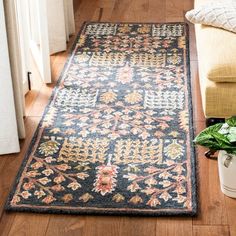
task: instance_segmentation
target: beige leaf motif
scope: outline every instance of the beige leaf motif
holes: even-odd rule
[[[154,193],[155,193],[156,189],[154,188],[148,188],[141,191],[142,192],[146,194],[146,195],[150,195]]]
[[[31,165],[32,168],[36,170],[43,166],[43,163],[39,162],[35,162],[35,163]]]
[[[136,195],[132,197],[129,201],[131,203],[135,204],[135,205],[139,203],[142,203],[143,201],[143,200],[140,196]]]
[[[123,177],[128,179],[130,181],[134,180],[138,177],[136,176],[138,175],[134,174],[129,173],[128,175],[124,175]]]
[[[179,202],[177,203],[182,203],[186,201],[186,197],[185,197],[181,195],[177,195],[177,197],[172,200]]]
[[[164,180],[161,182],[158,183],[160,184],[165,188],[171,185],[171,182],[168,180]]]
[[[135,192],[140,189],[141,189],[139,185],[135,182],[131,183],[127,188],[127,190],[129,190],[131,192]]]
[[[57,200],[52,196],[50,195],[46,197],[41,201],[47,204],[49,204],[54,201]]]
[[[164,192],[160,195],[160,198],[164,199],[164,201],[167,201],[172,198],[170,194],[166,191]]]
[[[50,156],[46,157],[44,160],[48,163],[52,163],[50,162],[56,161],[56,159]]]
[[[35,177],[41,175],[41,174],[36,171],[30,171],[26,173],[26,176],[29,177]]]
[[[173,131],[168,134],[172,136],[175,138],[180,134],[176,131]]]
[[[67,171],[65,170],[71,169],[71,166],[70,166],[66,164],[60,164],[62,165],[57,165],[56,168],[62,171]]]
[[[50,182],[52,181],[46,177],[43,178],[41,178],[38,180],[41,184],[45,185]]]
[[[42,172],[45,176],[49,176],[54,173],[54,171],[50,169],[47,169]]]
[[[147,202],[147,206],[148,205],[152,207],[156,207],[156,206],[161,204],[159,200],[155,197],[151,197],[151,199]]]
[[[24,191],[25,190],[29,190],[35,188],[35,186],[33,182],[27,182],[29,183],[24,183],[23,186]]]
[[[72,194],[65,194],[62,198],[62,200],[66,203],[70,202],[73,198]]]
[[[34,193],[35,197],[36,195],[38,199],[46,195],[44,191],[40,190],[39,192],[37,189]]]
[[[149,133],[145,131],[144,131],[138,136],[145,140],[146,139],[149,137]]]
[[[164,133],[160,131],[157,131],[154,133],[155,137],[160,138],[166,135]]]
[[[67,129],[65,132],[65,134],[70,135],[77,133],[74,131],[76,130],[71,129]]]
[[[51,128],[50,133],[56,134],[60,132],[61,130],[58,128],[53,128],[55,129],[52,129]]]
[[[53,186],[50,188],[54,191],[59,192],[64,190],[65,189],[62,185],[58,184]]]
[[[126,198],[122,195],[118,193],[117,194],[113,196],[112,200],[118,203],[124,201],[125,199]]]
[[[23,191],[21,194],[21,195],[24,199],[28,199],[32,194],[27,191]]]
[[[159,176],[159,177],[163,179],[167,179],[173,175],[167,171],[162,172]]]
[[[79,199],[80,200],[81,200],[85,203],[94,198],[93,196],[88,193],[83,194]]]
[[[86,173],[82,172],[77,174],[77,178],[84,180],[88,177],[90,176]]]
[[[20,197],[16,195],[12,198],[11,203],[11,204],[15,205],[16,204],[19,202],[20,202]]]
[[[178,185],[175,190],[174,192],[179,193],[177,194],[181,194],[186,193],[186,189],[181,185]]]
[[[72,189],[74,191],[78,189],[79,188],[81,188],[81,185],[77,182],[73,182],[68,185],[67,186],[67,187]]]
[[[151,186],[157,184],[157,181],[153,178],[147,178],[149,179],[145,180],[145,183],[149,186]]]
[[[58,184],[59,184],[64,181],[65,181],[65,178],[61,175],[57,177],[55,177],[53,181]]]

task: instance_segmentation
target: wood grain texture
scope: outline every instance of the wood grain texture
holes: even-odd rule
[[[50,217],[50,222],[49,220],[48,228],[45,235],[49,236],[53,235],[60,236],[68,235],[73,236],[77,236],[84,235],[84,229],[86,229],[85,225],[86,223],[86,216],[76,216],[78,217],[72,216],[66,216],[57,215]]]
[[[228,217],[228,222],[230,226],[230,235],[232,236],[236,236],[236,222],[235,224],[236,218],[236,206],[235,199],[229,198],[230,197],[225,197],[226,202],[226,206]]]
[[[227,226],[212,226],[206,225],[208,226],[194,226],[193,229],[193,236],[230,236],[229,227]]]
[[[38,236],[45,235],[49,221],[49,216],[45,214],[46,215],[38,214],[24,213],[20,213],[16,215],[15,216],[15,217],[12,225],[8,234],[10,236],[23,236],[27,235]]]
[[[198,217],[193,218],[189,217],[138,217],[92,216],[54,215],[26,213],[7,213],[2,210],[6,199],[34,132],[46,105],[60,73],[68,56],[75,37],[75,34],[70,40],[68,44],[68,50],[51,56],[52,76],[54,82],[50,85],[36,84],[26,97],[26,119],[27,139],[21,142],[21,152],[18,154],[2,156],[0,158],[0,235],[5,236],[9,235],[14,236],[30,236],[34,235],[61,236],[67,235],[72,236],[159,236],[229,236],[227,235],[236,236],[236,200],[225,197],[221,192],[219,186],[217,163],[204,158],[204,148],[197,148],[197,155],[199,178],[199,195],[200,211]],[[78,32],[84,21],[90,21],[137,22],[164,22],[185,21],[184,16],[185,12],[193,7],[193,0],[74,0],[76,31]],[[193,96],[195,128],[197,133],[205,127],[205,120],[203,116],[198,79],[198,67],[196,47],[194,32],[194,27],[190,24],[190,51],[192,87],[192,96]]]
[[[190,218],[183,218],[179,217],[177,218],[171,217],[173,218],[165,218],[159,219],[157,220],[156,229],[156,235],[159,236],[159,235],[162,236],[162,235],[167,236],[192,236],[192,219]]]

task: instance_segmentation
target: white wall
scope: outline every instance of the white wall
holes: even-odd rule
[[[3,0],[0,0],[0,59],[0,155],[3,154],[10,153],[19,152],[19,145],[16,120],[14,104],[12,84],[9,59],[9,54],[8,50],[6,33],[5,20],[3,4]]]

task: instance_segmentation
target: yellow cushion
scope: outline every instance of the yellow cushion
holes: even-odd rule
[[[200,25],[195,26],[196,31],[199,67],[203,67],[201,69],[204,76],[210,80],[216,82],[236,82],[236,34],[222,29],[216,28],[210,26]]]
[[[229,117],[234,116],[236,115],[236,83],[217,83],[213,82],[202,76],[201,75],[201,69],[200,71],[200,81],[201,87],[200,85],[201,90],[203,107],[205,117],[210,117],[225,118]]]
[[[198,56],[199,62],[199,66],[202,72],[202,76],[212,81],[219,82],[236,82],[236,34],[228,31],[210,26],[196,24],[195,26],[197,42]],[[212,2],[212,0],[194,0],[195,7],[199,6],[208,2]]]

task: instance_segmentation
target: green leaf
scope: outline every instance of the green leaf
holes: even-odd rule
[[[231,143],[236,142],[236,127],[231,127],[229,130],[229,135],[228,133],[227,137]]]
[[[194,140],[195,143],[201,145],[202,145],[202,143],[208,140],[213,138],[213,139],[215,138],[211,135],[215,133],[219,133],[218,132],[222,126],[224,124],[216,124],[214,125],[209,127],[205,129],[197,135],[197,136]]]
[[[223,124],[221,122],[220,124],[216,124],[207,128],[200,133],[194,140],[194,144],[195,143],[199,145],[207,147],[214,150],[220,150],[221,148],[220,143],[221,142],[217,141],[217,136],[219,140],[223,138],[222,137],[218,137],[217,134],[221,135],[218,132],[221,128]]]
[[[217,133],[213,133],[212,135],[219,144],[220,145],[222,146],[227,145],[231,145],[231,144],[227,137],[225,135],[215,132]]]
[[[194,143],[195,143],[199,145],[207,147],[213,150],[224,150],[229,153],[234,154],[236,154],[236,117],[232,117],[226,121],[227,123],[230,127],[228,128],[228,132],[218,132],[224,127],[222,126],[226,124],[219,123],[209,127],[204,130],[195,138]]]
[[[236,117],[234,117],[236,116],[232,117],[228,119],[226,119],[226,123],[230,126],[232,127],[236,127]]]

